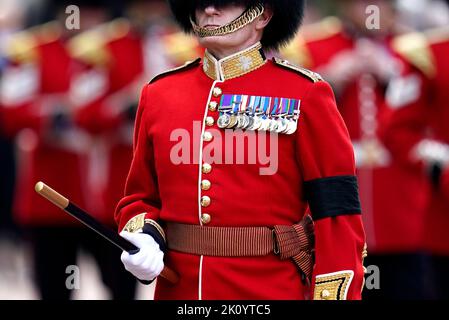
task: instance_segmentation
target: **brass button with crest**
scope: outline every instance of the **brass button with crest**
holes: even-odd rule
[[[209,190],[211,186],[211,182],[210,181],[205,179],[206,180],[202,180],[201,183],[201,189],[205,191]]]
[[[321,294],[321,298],[325,300],[328,300],[330,298],[330,294],[329,290],[326,290],[326,289],[322,291]]]
[[[218,87],[215,87],[213,90],[213,96],[215,97],[219,97],[222,93],[222,89]]]
[[[209,110],[213,112],[217,110],[218,103],[214,101],[211,101],[209,104]]]
[[[210,164],[206,163],[205,162],[202,166],[202,173],[207,174],[211,172],[212,168],[212,166]]]
[[[213,126],[215,122],[214,118],[210,116],[207,116],[205,122],[207,126]]]
[[[203,213],[201,217],[201,220],[203,224],[209,224],[211,221],[211,216],[209,214],[205,213]]]
[[[209,142],[213,139],[213,136],[211,132],[204,132],[203,137],[204,141]]]
[[[201,199],[201,206],[203,207],[207,207],[211,204],[211,200],[210,197],[206,196],[202,196]]]

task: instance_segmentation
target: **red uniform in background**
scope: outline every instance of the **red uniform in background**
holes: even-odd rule
[[[82,90],[80,82],[90,80],[83,77],[83,68],[70,56],[59,23],[53,22],[22,32],[14,37],[10,50],[11,66],[7,70],[1,84],[2,102],[1,110],[4,130],[16,139],[19,152],[18,181],[15,196],[15,212],[18,220],[31,241],[34,261],[34,274],[42,299],[70,299],[71,292],[66,284],[68,266],[77,265],[78,252],[81,247],[91,253],[99,266],[103,282],[111,291],[113,299],[133,299],[136,281],[121,266],[118,260],[119,250],[52,204],[45,200],[34,191],[34,186],[37,181],[41,180],[68,197],[82,208],[88,208],[88,200],[96,201],[94,194],[89,193],[87,175],[88,167],[88,154],[93,146],[90,136],[73,122],[78,100],[73,94],[78,90]],[[101,220],[100,212],[92,209],[91,213]]]
[[[292,68],[283,62],[267,61],[259,46],[255,45],[218,62],[208,53],[201,62],[196,61],[173,73],[159,76],[143,88],[138,111],[134,139],[134,155],[126,185],[125,196],[119,204],[116,217],[121,231],[130,220],[146,212],[145,218],[155,221],[187,224],[205,227],[231,227],[291,225],[299,222],[311,204],[315,221],[316,257],[313,273],[314,299],[360,299],[363,279],[362,255],[365,241],[358,203],[352,149],[346,128],[337,110],[332,91],[327,83],[310,71]],[[188,254],[169,249],[165,255],[165,264],[179,273],[180,281],[175,286],[160,277],[157,282],[155,299],[304,299],[310,296],[309,288],[302,282],[300,274],[292,261],[281,260],[274,254],[255,257],[222,257]],[[220,112],[234,99],[247,99],[248,105],[262,107],[261,97],[269,97],[265,101],[288,101],[301,110],[297,131],[290,135],[280,133],[268,164],[259,158],[251,163],[251,146],[267,151],[274,142],[262,132],[235,130],[236,139],[257,139],[252,142],[243,142],[239,150],[245,160],[240,165],[234,156],[228,165],[224,158],[238,151],[237,145],[224,137],[234,131],[218,128]],[[343,197],[334,197],[333,189],[339,184]],[[261,170],[273,173],[264,175]]]
[[[5,132],[12,137],[17,137],[19,156],[19,172],[15,200],[15,213],[20,224],[28,226],[74,225],[75,221],[53,205],[35,193],[33,185],[41,179],[62,193],[70,195],[71,200],[85,206],[85,196],[83,189],[84,158],[88,145],[85,135],[66,120],[73,110],[68,94],[76,72],[76,68],[65,47],[59,27],[56,23],[50,23],[14,36],[10,49],[11,66],[6,69],[2,82],[2,125]]]
[[[389,79],[379,79],[367,69],[345,83],[331,83],[336,90],[339,109],[347,126],[354,147],[363,213],[365,227],[367,234],[367,244],[370,253],[413,252],[422,248],[421,230],[425,198],[421,194],[422,183],[418,172],[405,170],[392,160],[389,153],[378,139],[377,130],[385,115],[384,98],[386,87]],[[285,56],[292,58],[306,67],[326,75],[326,68],[346,54],[350,54],[366,44],[370,46],[368,38],[360,38],[344,28],[343,24],[336,18],[327,18],[321,22],[304,28],[301,37],[284,52]],[[388,39],[383,42],[376,41],[375,45],[383,47],[383,54],[390,58],[393,54]],[[385,58],[384,63],[389,63]]]
[[[132,158],[132,135],[140,85],[163,68],[169,68],[182,63],[178,60],[196,56],[198,48],[194,40],[184,35],[167,30],[162,30],[148,36],[133,28],[132,24],[127,19],[118,19],[99,26],[76,37],[70,42],[71,54],[85,66],[85,73],[80,79],[88,79],[84,83],[80,82],[75,94],[81,103],[76,114],[76,122],[94,136],[94,147],[90,152],[89,183],[90,192],[97,195],[89,205],[92,211],[98,212],[106,223],[114,225],[113,213],[118,202],[122,198],[125,181]]]
[[[449,78],[449,28],[445,27],[420,34],[416,33],[403,36],[395,40],[395,49],[409,64],[402,76],[393,81],[388,91],[388,103],[392,113],[382,130],[382,134],[385,142],[397,159],[406,167],[418,171],[433,184],[429,206],[424,222],[424,235],[423,242],[425,246],[435,257],[435,265],[437,278],[435,282],[439,288],[439,298],[447,298],[449,293],[448,289],[449,279],[447,272],[449,265],[449,132],[448,124],[449,118],[449,92],[448,88]]]
[[[421,288],[409,279],[399,276],[404,265],[409,264],[420,265],[408,259],[415,259],[411,256],[425,248],[422,238],[422,228],[427,196],[423,190],[428,186],[419,171],[404,167],[393,159],[378,137],[378,128],[389,112],[385,105],[385,91],[390,78],[400,70],[401,64],[391,48],[391,37],[376,39],[365,37],[346,26],[336,18],[331,17],[303,29],[300,37],[284,51],[284,55],[309,68],[319,72],[330,81],[336,91],[338,106],[347,126],[354,147],[365,230],[367,234],[368,262],[381,267],[381,292],[371,291],[365,293],[393,298],[411,295],[421,296]],[[370,50],[378,53],[375,57],[378,63],[383,64],[383,74],[371,69]],[[366,60],[365,64],[354,64],[356,70],[344,70],[343,63],[348,59],[362,61]],[[377,255],[385,255],[385,265],[382,273],[382,263],[376,260]],[[332,81],[336,72],[340,74],[338,80]],[[405,282],[414,289],[406,290]],[[397,264],[396,271],[391,264]]]

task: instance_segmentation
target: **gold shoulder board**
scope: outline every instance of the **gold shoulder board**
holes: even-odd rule
[[[201,58],[197,58],[196,60],[192,61],[188,61],[182,65],[178,67],[168,70],[159,74],[154,77],[153,78],[149,83],[152,83],[159,79],[171,74],[175,73],[179,71],[188,69],[194,66],[198,65],[201,60]]]
[[[292,70],[301,75],[314,82],[315,83],[323,80],[323,78],[319,74],[304,68],[296,66],[290,63],[286,60],[281,59],[274,57],[273,60],[274,63],[284,68]]]
[[[334,16],[330,16],[323,19],[319,21],[305,26],[301,29],[300,33],[304,38],[306,42],[309,42],[323,40],[334,36],[339,33],[343,31],[343,25],[340,19]]]
[[[394,39],[392,45],[394,50],[400,54],[404,58],[415,67],[425,74],[428,77],[432,77],[436,74],[436,69],[433,55],[429,46],[429,42],[425,34],[417,32],[408,34],[402,35]]]

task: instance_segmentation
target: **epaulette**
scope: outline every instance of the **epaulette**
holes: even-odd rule
[[[202,58],[197,58],[196,60],[192,61],[188,61],[182,65],[178,67],[168,70],[157,75],[150,80],[149,83],[152,83],[159,79],[171,74],[184,70],[186,70],[192,67],[196,66],[200,63],[201,59]]]
[[[305,40],[307,42],[322,40],[333,36],[343,31],[343,25],[340,19],[334,16],[330,16],[323,19],[317,22],[304,26],[299,32]]]
[[[316,82],[323,81],[323,78],[319,74],[304,68],[296,66],[292,64],[285,60],[274,57],[273,56],[273,61],[275,64],[287,69],[292,70],[297,73],[316,83]]]
[[[395,38],[392,43],[393,50],[394,50],[398,53],[411,64],[422,72],[428,77],[432,78],[436,72],[436,68],[435,64],[434,57],[430,49],[430,45],[429,40],[424,33],[415,32],[408,34],[402,35]]]
[[[72,38],[68,43],[68,48],[69,52],[72,57],[88,64],[97,65],[105,65],[109,60],[109,55],[106,49],[106,44],[117,39],[119,39],[125,36],[129,33],[131,27],[129,21],[123,18],[119,18],[109,22],[99,25]]]
[[[198,56],[199,52],[199,45],[197,41],[194,37],[187,35],[183,32],[176,32],[163,36],[162,40],[164,47],[164,51],[166,55],[174,64],[178,64],[184,61],[191,60]]]
[[[47,23],[24,30],[17,33],[12,36],[7,45],[5,51],[5,57],[13,61],[20,63],[32,62],[37,59],[36,47],[40,45],[54,41],[60,38],[61,34],[61,26],[56,22],[52,21]]]
[[[298,34],[297,36],[284,47],[280,49],[280,55],[287,60],[294,64],[299,66],[308,67],[312,65],[313,61],[311,54],[308,48],[302,35]]]

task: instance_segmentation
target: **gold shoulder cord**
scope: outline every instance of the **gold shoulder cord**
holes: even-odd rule
[[[275,64],[280,66],[294,71],[304,76],[315,83],[320,81],[324,81],[320,74],[317,73],[312,71],[305,68],[299,67],[292,64],[285,60],[275,57],[274,56],[273,61]]]
[[[264,10],[264,5],[259,4],[253,7],[252,7],[245,11],[242,15],[231,22],[218,28],[210,29],[205,28],[198,26],[190,16],[190,21],[192,25],[194,33],[198,36],[202,38],[207,37],[217,36],[221,36],[229,34],[234,32],[244,27],[252,22],[257,18],[263,14]]]

